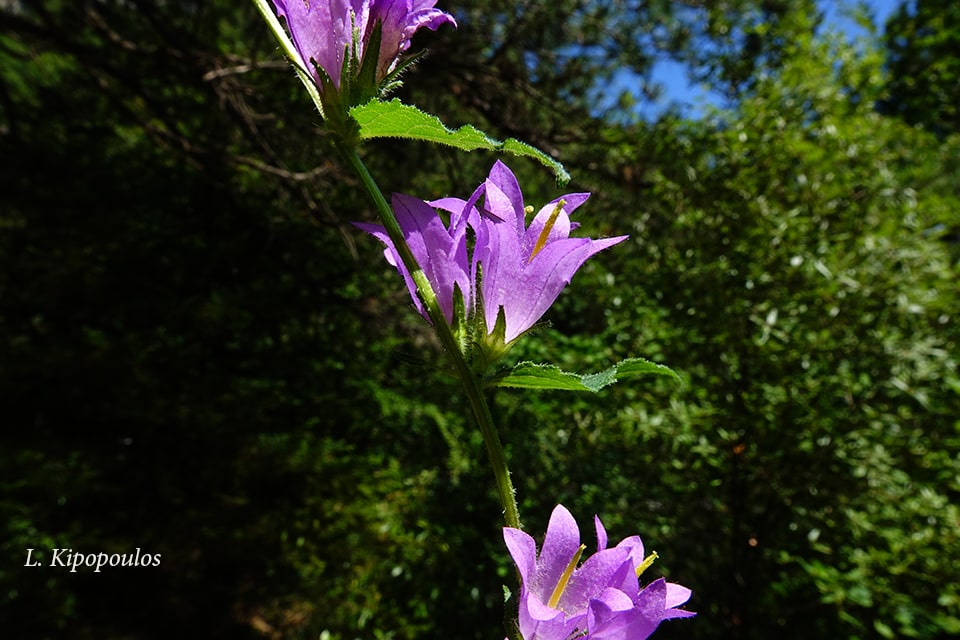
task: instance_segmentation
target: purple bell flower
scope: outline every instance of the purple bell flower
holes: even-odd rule
[[[541,550],[538,555],[534,538],[519,529],[504,528],[504,540],[521,576],[521,590],[519,600],[519,629],[524,640],[565,640],[582,637],[597,640],[643,640],[651,635],[662,620],[696,615],[692,612],[677,608],[689,599],[691,590],[660,578],[641,589],[637,577],[652,561],[655,555],[645,560],[643,544],[638,536],[628,537],[612,548],[607,549],[607,534],[599,519],[595,517],[598,551],[578,566],[585,545],[581,545],[578,525],[565,506],[558,505],[552,513]]]
[[[377,57],[376,83],[382,81],[396,66],[398,57],[409,48],[411,39],[415,32],[424,27],[435,30],[445,22],[456,26],[456,22],[450,14],[435,8],[436,0],[272,0],[279,15],[284,17],[302,66],[322,89],[323,83],[316,67],[320,68],[338,90],[341,86],[345,56],[355,56],[357,62],[363,60],[376,24],[381,24],[380,51],[372,53]],[[359,37],[355,42],[354,33]]]
[[[479,188],[484,200],[473,261],[480,265],[482,306],[487,333],[494,334],[501,312],[503,323],[503,336],[494,336],[507,345],[533,326],[551,306],[579,268],[593,255],[624,240],[627,236],[599,239],[569,237],[570,232],[578,226],[570,221],[569,215],[589,198],[590,193],[572,193],[553,200],[541,209],[527,227],[523,197],[516,178],[506,165],[497,160],[484,184]]]

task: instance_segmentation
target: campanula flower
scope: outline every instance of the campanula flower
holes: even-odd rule
[[[691,616],[695,613],[676,608],[688,600],[691,593],[687,588],[659,579],[640,589],[638,575],[654,561],[655,553],[645,559],[643,544],[638,536],[628,537],[612,548],[607,548],[607,535],[599,518],[595,517],[595,526],[598,543],[597,552],[577,566],[586,547],[580,543],[580,533],[576,521],[565,507],[559,505],[553,510],[539,555],[534,539],[519,529],[504,528],[504,540],[521,576],[518,624],[524,640],[566,640],[574,638],[645,640],[663,620]]]
[[[310,73],[321,90],[326,90],[327,79],[337,91],[342,85],[344,69],[360,69],[366,56],[373,55],[376,62],[375,82],[379,84],[395,69],[399,56],[409,48],[411,38],[422,26],[434,30],[445,22],[457,26],[454,18],[449,14],[435,8],[436,0],[272,0],[278,14],[284,17],[299,58],[298,62],[303,69]],[[379,24],[379,50],[368,52]]]
[[[587,193],[568,194],[547,204],[526,225],[523,197],[516,179],[507,166],[497,160],[486,179],[467,200],[449,197],[427,203],[409,196],[394,195],[393,205],[402,232],[436,294],[447,321],[455,330],[463,347],[477,346],[480,351],[474,359],[475,369],[481,372],[506,352],[514,341],[540,319],[584,262],[599,251],[623,241],[627,236],[599,239],[569,237],[576,225],[568,216],[591,195]],[[362,229],[374,235],[387,246],[386,258],[401,273],[420,313],[427,317],[410,274],[402,263],[383,227],[378,225],[356,224]],[[439,212],[450,222],[445,224]]]
[[[489,339],[506,346],[533,326],[551,306],[579,268],[592,256],[602,250],[625,240],[627,236],[598,239],[568,237],[577,224],[571,222],[569,215],[589,198],[590,193],[572,193],[556,199],[542,207],[527,226],[524,219],[527,212],[519,185],[514,175],[504,163],[497,161],[479,191],[482,195],[481,220],[477,234],[474,262],[479,265],[482,310]]]

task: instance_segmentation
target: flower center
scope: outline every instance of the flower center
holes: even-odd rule
[[[560,578],[547,603],[548,607],[556,609],[560,599],[573,573],[582,554],[587,545],[581,544],[579,548],[566,567]]]
[[[548,237],[551,231],[554,226],[559,215],[565,205],[565,201],[561,199],[556,204],[544,226],[536,242],[527,263],[531,262],[538,252],[543,249],[547,242]]]

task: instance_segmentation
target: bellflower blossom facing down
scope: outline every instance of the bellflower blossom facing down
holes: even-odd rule
[[[504,540],[521,576],[521,589],[519,601],[519,629],[524,640],[565,640],[582,637],[597,640],[643,640],[652,634],[662,620],[696,615],[692,612],[675,608],[686,602],[691,594],[688,588],[659,579],[640,589],[638,576],[656,556],[644,560],[643,544],[638,536],[627,537],[614,548],[607,549],[607,534],[599,519],[595,517],[598,551],[578,567],[576,566],[586,546],[580,544],[580,533],[575,520],[565,507],[558,505],[552,513],[542,547],[538,556],[534,539],[519,529],[504,528]]]
[[[590,193],[573,193],[555,199],[542,208],[527,227],[522,193],[514,175],[504,163],[497,161],[481,188],[484,200],[473,262],[480,264],[482,306],[488,334],[494,334],[501,312],[504,320],[503,336],[493,335],[494,339],[508,344],[534,325],[551,306],[579,268],[593,255],[626,239],[622,236],[597,240],[586,238],[570,238],[569,233],[578,226],[570,221],[569,214],[589,198]]]
[[[312,76],[319,87],[324,87],[316,67],[323,71],[337,89],[341,87],[341,74],[346,56],[355,55],[358,63],[368,53],[367,48],[377,22],[382,28],[379,51],[374,53],[377,57],[376,82],[380,82],[395,68],[399,55],[408,49],[413,34],[424,26],[434,31],[443,23],[457,24],[451,15],[435,8],[436,0],[272,0],[279,15],[284,17],[299,58],[299,64]],[[354,32],[360,37],[354,43]]]

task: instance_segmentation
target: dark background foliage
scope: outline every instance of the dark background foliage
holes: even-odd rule
[[[499,638],[504,584],[512,582],[483,448],[431,335],[375,243],[348,224],[373,218],[372,208],[337,158],[311,105],[250,2],[45,1],[0,3],[0,416],[0,627],[9,638]],[[667,363],[686,381],[649,380],[612,387],[596,396],[501,392],[495,402],[528,530],[540,533],[554,504],[565,503],[585,525],[599,513],[614,539],[638,532],[661,557],[653,570],[694,588],[695,620],[663,625],[661,638],[947,638],[960,632],[960,377],[957,372],[958,142],[956,135],[956,10],[945,0],[908,2],[880,32],[853,44],[826,32],[814,2],[490,2],[449,4],[461,27],[416,38],[431,49],[398,94],[456,125],[471,122],[497,136],[517,136],[557,155],[593,199],[578,213],[585,235],[631,234],[631,241],[587,264],[548,315],[550,323],[511,354],[590,372],[632,355]],[[469,193],[495,158],[393,141],[364,149],[383,187],[424,197]],[[640,119],[657,92],[650,65],[665,58],[680,61],[715,92],[722,107],[683,118],[678,110]],[[29,547],[46,563],[55,547],[85,552],[162,554],[161,567],[95,572],[23,567]],[[557,196],[552,176],[527,161],[509,160],[534,205]]]

